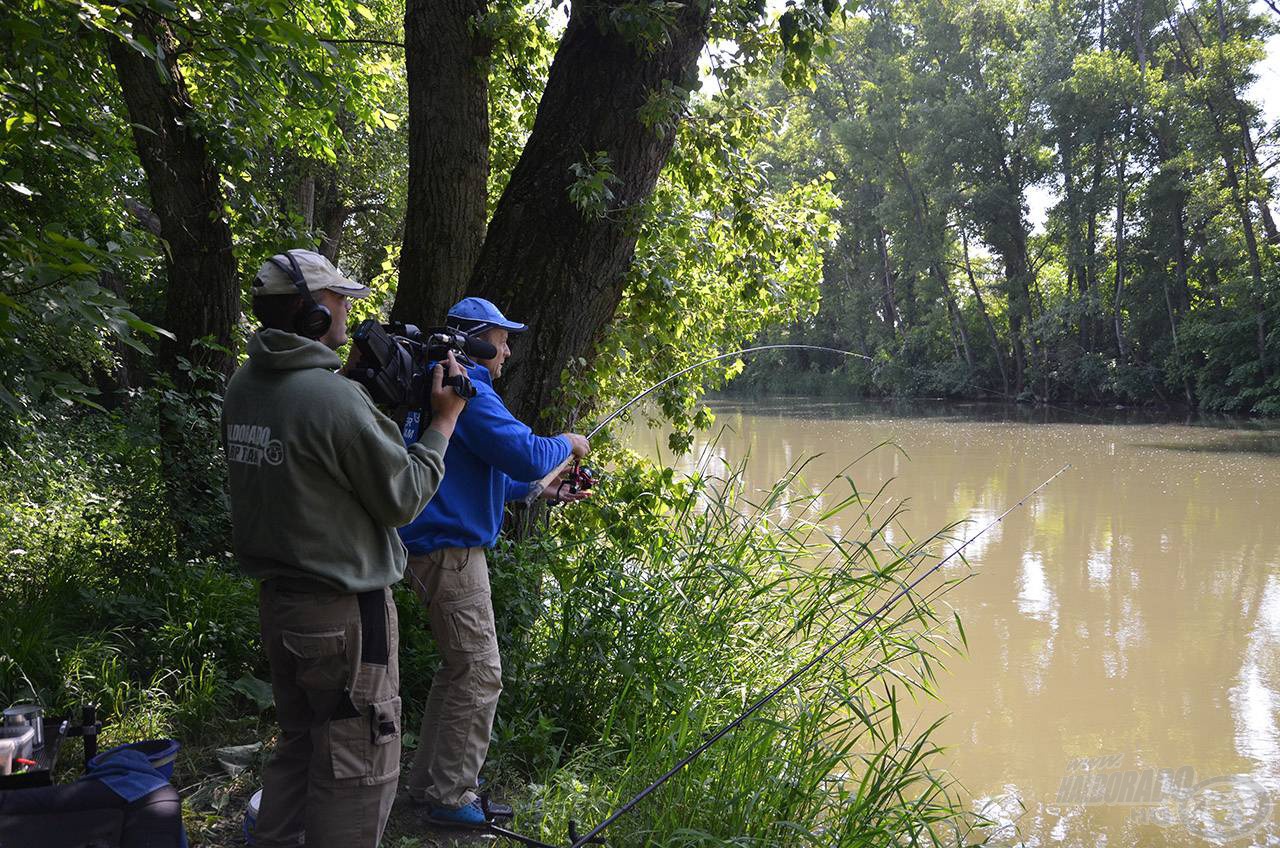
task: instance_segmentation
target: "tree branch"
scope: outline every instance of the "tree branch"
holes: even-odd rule
[[[320,42],[332,44],[372,44],[399,48],[403,50],[405,46],[403,42],[377,39],[351,38],[317,38]]]
[[[132,198],[126,197],[124,201],[125,209],[135,217],[137,223],[157,237],[161,237],[161,222],[159,216],[149,208],[140,202]]]

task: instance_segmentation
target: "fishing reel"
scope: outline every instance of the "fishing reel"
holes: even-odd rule
[[[571,494],[577,494],[590,491],[598,481],[596,474],[591,468],[582,466],[577,460],[566,470],[556,490],[556,498],[552,503],[553,507],[564,501],[564,495],[566,491]]]

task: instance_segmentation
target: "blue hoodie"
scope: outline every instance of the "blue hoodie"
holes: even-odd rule
[[[572,446],[565,436],[539,437],[512,416],[493,388],[489,369],[478,365],[467,370],[477,393],[461,414],[445,454],[445,475],[436,493],[419,516],[398,532],[410,554],[419,555],[450,547],[491,547],[496,541],[501,527],[504,502],[526,497],[532,483],[544,477],[569,456]]]

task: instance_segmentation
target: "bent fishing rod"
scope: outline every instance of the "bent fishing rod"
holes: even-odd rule
[[[802,349],[829,352],[873,361],[871,357],[860,353],[818,345],[794,343],[781,343],[749,347],[705,358],[671,374],[631,398],[611,413],[586,434],[588,442],[622,413],[666,384],[692,371],[712,363],[745,354],[778,349]],[[571,480],[570,491],[578,492],[578,481],[583,480],[580,470],[580,459],[571,453],[568,457],[542,479],[533,483],[528,493],[522,500],[527,507],[538,499],[546,489],[559,481],[563,490],[565,484],[562,479],[566,476]],[[585,480],[587,487],[593,482],[588,472]]]
[[[772,350],[806,350],[826,352],[875,363],[875,357],[856,352],[827,346],[802,343],[775,343],[748,347],[702,359],[671,374],[632,397],[608,415],[587,433],[588,442],[616,418],[666,384],[690,372],[710,364],[743,355]],[[580,464],[580,459],[571,453],[568,457],[540,480],[534,482],[522,501],[525,506],[530,506],[550,487],[558,484],[562,492],[567,486],[571,492],[578,492],[581,488],[589,488],[594,482],[590,472],[583,474]],[[984,387],[970,381],[964,381],[964,385],[1007,401],[1010,396]],[[1099,421],[1097,417],[1045,403],[1046,407],[1074,413]],[[922,373],[924,369],[902,366]]]
[[[872,357],[864,354],[830,347],[809,344],[791,343],[782,343],[749,347],[707,358],[686,367],[664,378],[630,399],[593,428],[587,435],[588,441],[612,421],[636,403],[669,382],[705,365],[740,355],[778,349],[799,349],[829,352],[867,360],[874,361]]]
[[[798,343],[780,343],[753,346],[703,359],[669,375],[633,397],[606,417],[587,434],[588,441],[625,411],[666,384],[692,371],[709,364],[742,355],[772,350],[809,350],[827,352],[875,363],[875,358],[862,353],[826,346]],[[963,385],[1008,401],[1011,396],[979,385],[970,381],[964,381]],[[1080,411],[1069,409],[1044,402],[1039,403],[1045,407],[1083,416],[1101,422],[1099,418]],[[923,369],[906,365],[898,365],[919,373],[928,373]]]
[[[600,834],[691,763],[714,744],[734,730],[790,686],[865,628],[869,624],[878,620],[898,602],[972,543],[1002,521],[1071,467],[1066,464],[979,530],[960,545],[896,592],[873,611],[865,615],[838,639],[802,665],[783,681],[755,701],[747,709],[710,736],[662,775],[650,783],[586,834],[578,834],[575,821],[568,822],[569,848],[581,848],[589,844],[604,844]],[[535,848],[563,848],[496,825],[491,825],[488,832]]]

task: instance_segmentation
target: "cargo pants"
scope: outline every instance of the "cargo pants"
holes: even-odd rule
[[[274,754],[263,771],[263,796],[254,834],[255,844],[264,848],[294,848],[305,838],[306,848],[376,848],[395,799],[401,752],[397,614],[389,587],[360,594],[291,591],[270,579],[262,584],[259,601],[262,638],[270,665],[272,689],[281,730]]]
[[[419,746],[409,776],[409,791],[412,797],[452,808],[471,803],[476,797],[477,777],[487,755],[496,707],[503,686],[487,563],[483,547],[445,549],[409,558],[406,578],[427,609],[429,624],[441,656],[441,664],[433,679],[419,735]]]

